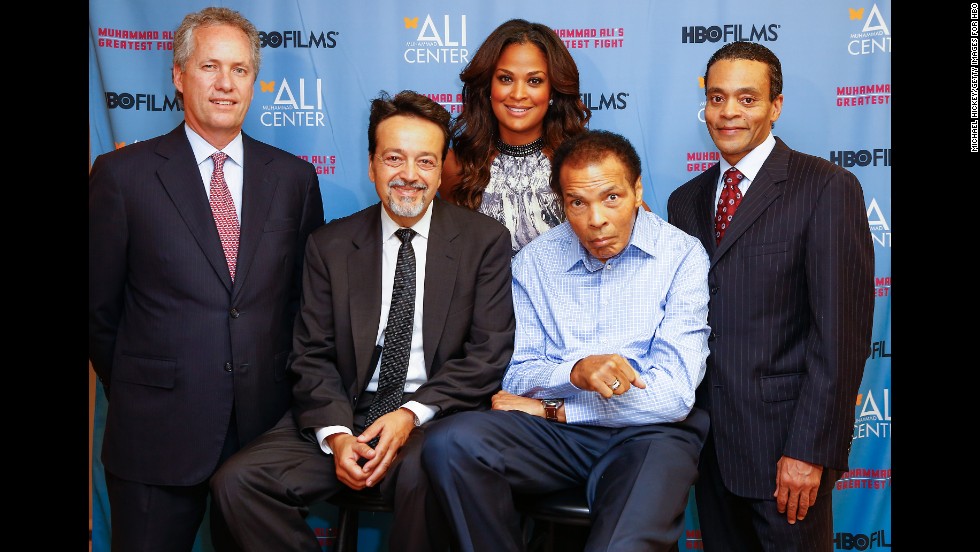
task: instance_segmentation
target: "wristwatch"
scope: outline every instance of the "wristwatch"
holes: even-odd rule
[[[544,408],[546,419],[550,421],[558,421],[557,412],[560,407],[564,404],[564,398],[556,398],[554,399],[542,399],[541,402]]]

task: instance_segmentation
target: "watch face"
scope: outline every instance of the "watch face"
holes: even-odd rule
[[[557,413],[559,408],[563,405],[563,399],[542,399],[541,402],[544,408],[545,414],[545,418],[550,421],[558,421]]]

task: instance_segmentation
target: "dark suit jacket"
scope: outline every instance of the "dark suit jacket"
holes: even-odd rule
[[[286,371],[292,328],[298,306],[303,249],[309,232],[323,224],[323,207],[317,176],[311,164],[243,134],[244,154],[243,204],[236,281],[232,284],[204,186],[182,123],[170,133],[99,156],[91,167],[89,187],[89,357],[109,397],[102,456],[105,469],[120,477],[148,484],[189,485],[206,480],[217,465],[234,402],[239,436],[242,445],[274,425],[288,408],[292,383]]]
[[[423,303],[423,346],[428,378],[411,399],[438,409],[437,418],[459,410],[489,409],[489,398],[498,388],[512,353],[515,325],[512,300],[509,231],[494,219],[435,198],[427,253]],[[371,363],[381,316],[382,208],[380,202],[350,216],[333,221],[312,233],[306,249],[301,310],[294,331],[294,347],[290,367],[300,378],[294,389],[294,415],[303,435],[309,438],[316,428],[338,425],[353,428],[353,413],[356,402],[369,383],[374,367]]]
[[[791,150],[778,137],[776,145],[744,197],[721,243],[716,247],[713,230],[714,196],[721,169],[716,165],[675,190],[668,199],[669,222],[699,238],[711,257],[709,319],[711,330],[706,375],[697,392],[696,403],[708,409],[722,477],[731,493],[759,499],[770,499],[775,488],[777,459],[782,455],[846,471],[855,417],[855,402],[871,340],[874,295],[874,253],[862,188],[853,174],[821,158]]]

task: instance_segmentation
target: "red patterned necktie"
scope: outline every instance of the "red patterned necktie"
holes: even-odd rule
[[[240,228],[234,203],[225,179],[223,169],[223,164],[228,155],[219,151],[211,155],[214,162],[214,169],[210,183],[210,203],[213,215],[220,238],[232,281],[235,277]]]
[[[716,245],[719,244],[726,230],[731,223],[734,214],[742,199],[742,194],[738,187],[745,176],[734,166],[726,171],[723,182],[724,186],[718,203],[718,207],[715,219],[715,225]]]

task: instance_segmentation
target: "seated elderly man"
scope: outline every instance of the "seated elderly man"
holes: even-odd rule
[[[632,145],[620,135],[604,131],[590,131],[566,140],[554,155],[551,186],[560,197],[568,220],[530,242],[515,256],[512,267],[516,331],[514,353],[491,411],[458,413],[427,433],[421,457],[433,491],[454,529],[455,546],[462,551],[516,551],[524,548],[511,492],[543,493],[584,485],[593,516],[586,551],[666,551],[674,548],[681,534],[686,503],[697,474],[699,456],[708,428],[708,413],[694,407],[695,389],[704,377],[708,350],[708,256],[700,242],[643,208],[640,159]]]

